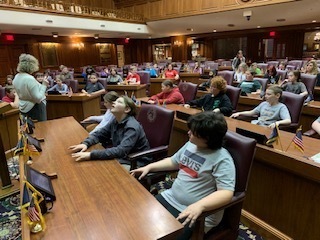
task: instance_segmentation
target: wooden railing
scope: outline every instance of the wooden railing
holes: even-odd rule
[[[38,12],[53,13],[55,14],[81,17],[96,18],[101,18],[107,20],[120,21],[140,23],[145,23],[144,17],[142,14],[138,14],[119,10],[88,6],[70,3],[66,3],[62,1],[54,0],[46,0],[42,1],[38,0],[0,0],[0,9],[7,9],[29,11]]]

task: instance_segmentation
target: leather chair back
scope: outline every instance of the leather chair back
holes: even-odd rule
[[[1,101],[3,97],[6,96],[5,89],[5,87],[2,87],[0,84],[0,99]]]
[[[279,61],[269,61],[267,62],[268,66],[272,66],[271,65],[277,68],[277,67],[279,63]]]
[[[185,102],[188,102],[195,99],[197,93],[198,87],[198,85],[190,82],[180,82],[178,86],[180,91],[180,92],[184,98]]]
[[[263,70],[264,73],[267,72],[268,64],[266,63],[257,63],[257,67],[262,70]]]
[[[103,85],[106,90],[107,88],[107,79],[105,78],[98,78],[98,81]]]
[[[141,124],[144,130],[150,145],[150,148],[153,148],[161,146],[165,146],[169,145],[174,119],[174,111],[165,108],[160,106],[148,104],[142,104],[138,115],[137,119]]]
[[[231,61],[222,61],[221,64],[221,66],[231,66]]]
[[[260,82],[261,86],[261,92],[264,94],[266,90],[268,82],[268,79],[266,78],[254,78],[254,80],[258,80]]]
[[[300,69],[302,66],[302,62],[303,64],[302,60],[292,60],[288,62],[288,66],[289,65],[295,66],[295,69]]]
[[[234,71],[225,70],[223,71],[218,71],[217,76],[221,76],[226,80],[228,85],[232,85],[232,84],[234,77]]]
[[[227,85],[227,89],[226,94],[229,98],[232,104],[233,110],[233,112],[236,112],[237,106],[239,100],[240,92],[241,94],[241,89],[237,87],[232,87],[234,86]]]
[[[298,127],[300,120],[301,113],[305,97],[301,95],[289,92],[284,91],[282,94],[281,101],[283,103],[286,105],[290,113],[291,118],[291,122],[290,127]]]
[[[296,69],[296,66],[292,65],[287,65],[286,68],[288,71],[292,71]]]
[[[68,86],[72,88],[73,93],[77,93],[78,91],[78,80],[75,80],[73,79],[69,81],[69,85]]]
[[[301,83],[302,81],[305,85],[307,89],[309,94],[313,95],[314,89],[316,84],[317,76],[318,75],[304,74],[302,72],[301,77]]]
[[[150,72],[148,71],[137,71],[137,73],[140,77],[140,83],[142,84],[146,84],[146,95],[149,96],[150,96]]]
[[[279,78],[282,82],[285,78],[286,80],[287,71],[288,70],[277,70],[277,76],[279,76]]]

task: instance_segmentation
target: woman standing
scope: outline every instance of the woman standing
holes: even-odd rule
[[[43,121],[47,120],[46,108],[45,101],[46,97],[45,94],[47,87],[49,83],[46,79],[43,80],[41,85],[31,74],[39,70],[39,63],[37,59],[33,56],[29,54],[21,54],[19,58],[19,62],[17,68],[18,74],[15,75],[13,83],[20,100],[19,103],[19,109],[22,114],[29,117],[34,120]]]

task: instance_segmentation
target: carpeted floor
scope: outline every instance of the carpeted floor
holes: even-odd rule
[[[16,240],[21,239],[21,233],[20,200],[20,195],[16,194],[3,199],[0,202],[0,240]]]

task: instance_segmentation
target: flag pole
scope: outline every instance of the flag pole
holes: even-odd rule
[[[296,137],[294,136],[290,142],[290,143],[285,152],[287,152],[292,143],[294,138]]]
[[[281,138],[279,130],[277,123],[276,126],[278,134],[278,138],[280,145],[282,153],[283,151],[283,147],[281,142]]]

